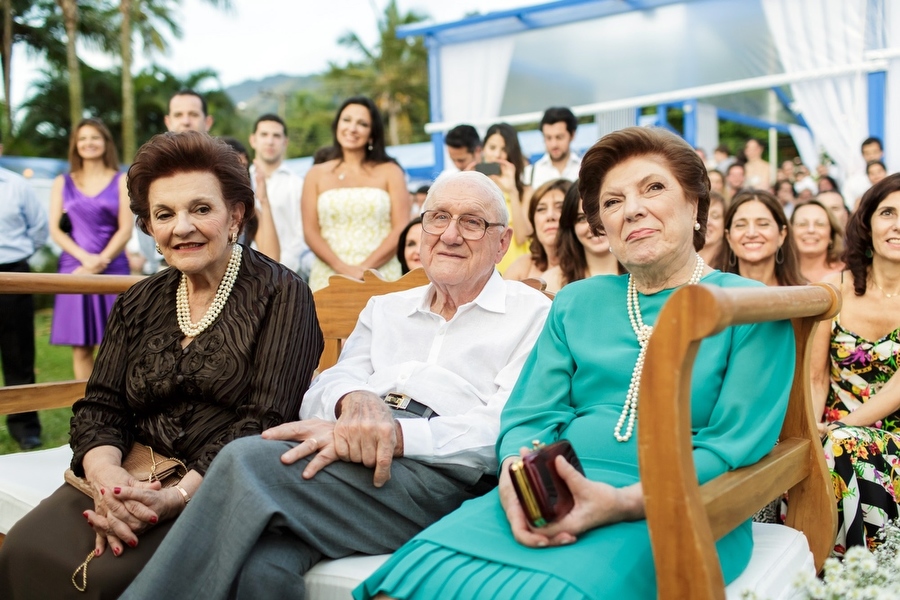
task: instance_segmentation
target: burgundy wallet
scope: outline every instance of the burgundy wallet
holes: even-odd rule
[[[564,439],[549,445],[544,445],[534,441],[535,450],[510,465],[510,475],[519,500],[529,520],[534,526],[541,527],[566,515],[574,507],[574,500],[568,487],[556,471],[555,458],[560,455],[581,473],[584,474],[581,464],[570,443]]]

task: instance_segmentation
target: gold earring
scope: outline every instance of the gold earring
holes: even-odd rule
[[[161,249],[158,243],[155,244],[155,249],[158,254],[162,254]]]
[[[237,243],[238,239],[238,234],[237,232],[233,232],[231,235],[231,243],[232,245]]]

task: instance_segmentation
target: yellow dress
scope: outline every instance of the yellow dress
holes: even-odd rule
[[[523,244],[516,244],[514,235],[507,252],[503,259],[498,263],[497,268],[502,275],[511,264],[521,256],[530,254],[530,242],[527,238]],[[510,226],[512,226],[512,208],[508,194],[504,193],[508,213],[510,216]]]
[[[360,264],[378,247],[391,232],[391,198],[387,191],[379,188],[359,187],[355,188],[334,188],[320,193],[317,203],[318,216],[321,235],[341,260],[352,265]],[[326,286],[330,276],[335,273],[329,266],[317,257],[312,267],[308,286],[314,291]],[[401,268],[397,258],[393,257],[377,270],[385,279],[394,280],[401,276]]]

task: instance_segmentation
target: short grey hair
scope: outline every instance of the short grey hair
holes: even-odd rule
[[[479,196],[493,206],[496,221],[508,226],[509,218],[504,194],[495,182],[487,176],[477,171],[461,171],[441,174],[430,187],[422,208],[424,213],[430,203],[434,195],[447,185],[458,183],[464,183],[476,188]]]

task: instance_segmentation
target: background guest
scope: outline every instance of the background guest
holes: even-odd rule
[[[859,207],[848,224],[844,260],[848,269],[824,280],[839,287],[842,297],[842,307],[829,326],[820,325],[814,338],[811,371],[815,414],[821,419],[820,430],[828,434],[824,444],[826,461],[831,471],[838,505],[838,532],[833,552],[840,557],[849,546],[858,545],[873,548],[879,544],[878,534],[887,523],[900,515],[896,490],[900,489],[900,474],[896,466],[900,460],[900,380],[896,375],[900,354],[900,328],[897,315],[900,310],[900,251],[896,242],[900,228],[900,173],[886,177],[863,194]]]
[[[336,273],[360,279],[366,269],[377,269],[386,279],[397,279],[401,273],[400,265],[395,256],[398,236],[409,220],[409,196],[402,169],[386,154],[382,118],[373,101],[366,97],[358,96],[347,99],[338,110],[332,125],[334,144],[338,157],[312,167],[305,177],[301,202],[304,235],[307,243],[316,256],[310,275],[310,288],[316,290],[328,285],[328,277]]]
[[[557,253],[558,265],[547,270],[543,275],[547,291],[556,292],[569,283],[602,274],[619,274],[621,269],[617,259],[610,251],[610,243],[604,231],[594,232],[588,223],[576,181],[571,185],[564,198],[557,234]]]
[[[43,246],[48,236],[47,215],[32,188],[21,176],[5,169],[0,168],[0,234],[0,272],[30,272],[27,259]],[[32,294],[2,294],[0,298],[0,360],[2,364],[4,385],[15,385],[31,384],[35,382],[34,364],[35,359],[34,303]],[[41,427],[37,411],[6,416],[6,422],[10,435],[24,451],[40,446]]]
[[[528,218],[527,209],[531,189],[525,186],[523,172],[527,161],[522,152],[516,131],[512,126],[505,123],[490,125],[485,135],[482,156],[484,163],[500,163],[501,174],[489,176],[498,184],[506,199],[513,236],[509,249],[497,268],[504,275],[511,264],[520,257],[530,254],[529,238],[533,230]]]
[[[728,246],[723,246],[725,270],[770,285],[801,285],[806,283],[799,271],[796,252],[788,221],[777,199],[769,193],[759,190],[749,190],[740,193],[733,198],[725,216],[725,238]]]
[[[710,202],[707,221],[705,243],[702,249],[697,252],[711,268],[725,271],[721,262],[723,255],[725,202],[721,194],[710,191]]]
[[[798,206],[790,217],[791,229],[798,254],[800,272],[808,282],[819,282],[834,273],[839,273],[845,268],[840,258],[844,248],[843,241],[844,233],[833,214],[817,200],[810,200]]]
[[[420,255],[420,250],[422,234],[422,217],[420,216],[411,220],[401,232],[399,238],[397,252],[397,256],[403,275],[414,269],[422,266]]]
[[[557,265],[557,234],[559,227],[559,220],[565,195],[572,185],[570,181],[563,179],[556,179],[543,184],[532,196],[529,204],[528,217],[533,233],[530,237],[530,254],[520,257],[502,273],[505,279],[518,280],[533,278],[541,278],[548,269]]]
[[[323,346],[310,291],[294,272],[236,242],[246,216],[254,209],[254,197],[246,171],[228,145],[204,134],[190,131],[155,136],[139,150],[129,171],[128,189],[139,225],[153,236],[170,268],[133,286],[117,300],[84,398],[74,404],[71,423],[72,469],[92,486],[93,498],[66,483],[13,526],[0,549],[0,598],[117,598],[150,557],[200,486],[211,461],[228,442],[295,418]],[[136,440],[149,446],[160,456],[179,458],[188,471],[177,486],[160,489],[160,482],[138,482],[120,465]],[[75,590],[73,571],[88,554],[86,594]]]
[[[59,272],[79,274],[129,274],[130,270],[124,249],[132,234],[132,216],[129,209],[125,177],[118,170],[118,154],[110,132],[103,123],[95,119],[84,119],[75,127],[70,139],[69,157],[70,173],[58,176],[53,183],[50,202],[49,223],[51,237],[63,250],[59,260]],[[76,379],[87,379],[92,371],[96,346],[102,341],[107,320],[116,296],[99,294],[85,295],[56,295],[50,340],[52,344],[73,346],[73,371]]]

